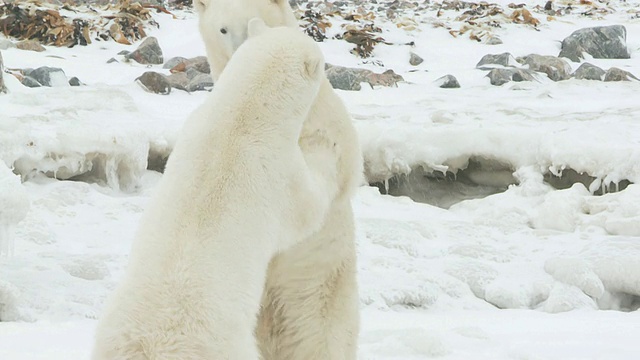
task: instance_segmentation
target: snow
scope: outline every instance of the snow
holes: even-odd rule
[[[368,179],[401,196],[381,195],[377,187],[362,186],[355,197],[362,320],[359,359],[636,359],[640,326],[640,132],[639,82],[608,83],[573,79],[555,83],[540,75],[539,81],[492,86],[476,64],[484,55],[510,52],[515,58],[533,53],[558,56],[561,40],[578,28],[600,25],[625,24],[631,60],[586,59],[605,70],[615,65],[640,77],[640,21],[627,11],[640,7],[637,1],[610,5],[618,11],[595,19],[573,15],[549,20],[534,12],[542,22],[538,31],[527,25],[507,24],[492,30],[505,44],[487,45],[469,40],[467,36],[452,37],[445,28],[431,26],[436,20],[460,27],[452,11],[436,19],[435,13],[417,14],[419,31],[407,31],[384,22],[382,37],[396,44],[416,41],[416,47],[379,44],[373,54],[378,66],[349,54],[352,45],[335,39],[320,44],[330,64],[361,67],[380,72],[391,68],[408,80],[395,88],[367,88],[357,92],[338,91],[350,109],[361,139]],[[0,160],[0,224],[7,234],[0,238],[4,253],[15,243],[13,256],[0,256],[0,359],[88,359],[95,324],[105,299],[123,274],[133,233],[160,174],[147,169],[147,158],[168,156],[185,117],[204,100],[206,93],[174,91],[168,96],[148,94],[133,81],[146,70],[168,73],[160,67],[126,63],[116,53],[129,47],[113,42],[99,42],[87,47],[53,48],[41,54],[9,49],[2,52],[6,68],[50,66],[62,68],[68,77],[77,76],[86,86],[25,89],[8,73],[3,77],[11,93],[0,96]],[[190,57],[205,54],[198,32],[194,13],[176,11],[177,19],[164,14],[153,14],[161,28],[148,31],[158,38],[167,60],[174,56]],[[550,186],[549,177],[574,172],[583,174],[583,183]],[[462,87],[458,89],[441,89],[435,81],[446,74],[455,75]],[[415,68],[408,64],[410,50],[426,60]],[[545,1],[526,1],[530,5],[544,5]],[[106,64],[113,56],[121,62]],[[569,62],[574,71],[580,64]]]

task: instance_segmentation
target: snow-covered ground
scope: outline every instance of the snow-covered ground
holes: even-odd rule
[[[352,45],[334,39],[321,44],[329,63],[375,70],[393,69],[408,81],[395,88],[366,88],[359,92],[338,91],[352,112],[361,140],[371,180],[389,184],[390,175],[414,171],[412,182],[400,175],[401,191],[440,207],[380,193],[377,187],[362,186],[354,201],[357,219],[362,323],[360,359],[638,359],[637,340],[640,336],[640,117],[640,82],[606,82],[579,80],[508,83],[496,88],[475,65],[483,55],[500,53],[558,55],[562,39],[581,27],[616,24],[626,25],[630,60],[587,59],[605,70],[614,65],[640,77],[640,18],[634,15],[640,2],[610,2],[616,12],[597,19],[573,14],[552,20],[534,12],[542,22],[538,31],[524,24],[504,24],[494,31],[505,43],[489,46],[463,37],[453,38],[445,28],[432,26],[436,13],[421,14],[419,30],[407,31],[383,22],[384,38],[395,43],[417,42],[415,47],[378,44],[373,55],[385,68],[348,54]],[[0,257],[0,360],[88,359],[94,327],[106,296],[121,277],[136,224],[161,174],[145,169],[149,152],[167,155],[185,118],[206,96],[204,92],[188,93],[176,90],[167,96],[148,94],[132,81],[148,68],[134,63],[105,63],[127,46],[108,41],[71,49],[48,47],[46,52],[36,53],[10,49],[2,52],[6,69],[56,65],[88,86],[29,89],[5,73],[9,94],[0,95],[0,159],[26,174],[24,184],[31,209],[15,229],[15,255]],[[159,30],[149,31],[159,39],[166,58],[204,55],[194,14],[178,12],[178,20],[158,13]],[[580,183],[558,191],[543,181],[549,173],[559,174],[564,168],[587,173],[597,180],[589,189]],[[464,171],[476,185],[423,179],[430,170]],[[72,173],[90,165],[96,170],[77,181],[58,181],[44,175]],[[440,89],[434,81],[445,74],[454,74],[461,83],[461,89]],[[618,183],[623,180],[633,183],[621,191],[593,196],[600,184]],[[426,59],[417,69],[408,64],[410,50]],[[9,199],[12,193],[1,190],[0,199]],[[530,8],[546,1],[526,1]],[[441,19],[455,18],[446,12]]]

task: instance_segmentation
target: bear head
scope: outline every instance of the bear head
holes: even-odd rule
[[[269,26],[284,26],[297,27],[297,21],[287,0],[194,0],[195,6],[199,14],[199,29],[205,44],[208,59],[210,64],[212,77],[216,80],[233,54],[247,38],[248,34],[247,30],[249,20],[256,17],[261,19]]]

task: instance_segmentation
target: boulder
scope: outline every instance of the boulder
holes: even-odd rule
[[[364,69],[353,68],[349,68],[327,64],[326,73],[327,77],[331,83],[333,88],[342,90],[355,91],[361,90],[361,83],[368,83],[371,87],[378,86],[397,86],[397,83],[404,80],[402,76],[397,74],[392,70],[388,70],[381,74],[375,73],[372,71]]]
[[[607,82],[621,81],[625,81],[640,80],[631,73],[621,69],[613,67],[606,71],[604,77],[604,81]]]
[[[136,50],[124,56],[127,61],[132,59],[141,64],[163,64],[163,55],[162,50],[159,45],[157,38],[153,37],[147,37],[140,45]]]
[[[411,52],[409,61],[410,65],[415,66],[417,66],[423,63],[424,59],[418,55],[413,52]]]
[[[594,65],[585,62],[570,76],[580,80],[597,80],[602,81],[605,74],[604,70]]]
[[[171,90],[171,86],[169,82],[165,76],[159,73],[151,71],[147,71],[135,80],[138,84],[142,86],[145,90],[152,93],[166,95],[170,94]]]
[[[563,40],[559,57],[564,57],[578,63],[584,57],[583,53],[587,53],[594,58],[609,59],[629,59],[630,55],[626,45],[626,28],[621,25],[612,25],[579,29]]]
[[[559,81],[569,79],[571,72],[571,67],[565,60],[552,56],[546,56],[534,54],[532,54],[519,58],[516,60],[522,64],[528,65],[530,70],[545,73],[552,81]]]
[[[49,87],[64,87],[69,86],[69,82],[65,73],[61,68],[49,67],[47,66],[43,66],[36,69],[25,69],[24,72],[25,77],[31,78],[41,85]]]
[[[517,64],[515,59],[510,53],[506,52],[501,54],[488,54],[482,57],[480,61],[476,64],[476,68],[483,70],[489,70],[493,69],[497,67],[512,67]]]
[[[16,44],[16,48],[23,50],[29,51],[42,52],[46,50],[38,41],[34,40],[24,40],[17,43]]]
[[[524,81],[535,81],[535,72],[527,69],[519,69],[515,68],[513,69],[493,69],[486,75],[489,77],[491,84],[495,86],[499,86],[511,81],[519,82]]]
[[[460,88],[460,85],[458,81],[455,76],[449,74],[442,77],[441,77],[435,81],[441,89],[442,88]]]

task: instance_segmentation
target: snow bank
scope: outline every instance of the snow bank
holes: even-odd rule
[[[28,195],[21,183],[20,178],[16,175],[0,160],[0,256],[4,254],[13,254],[14,250],[14,232],[15,228],[25,217],[29,210],[30,204]]]

